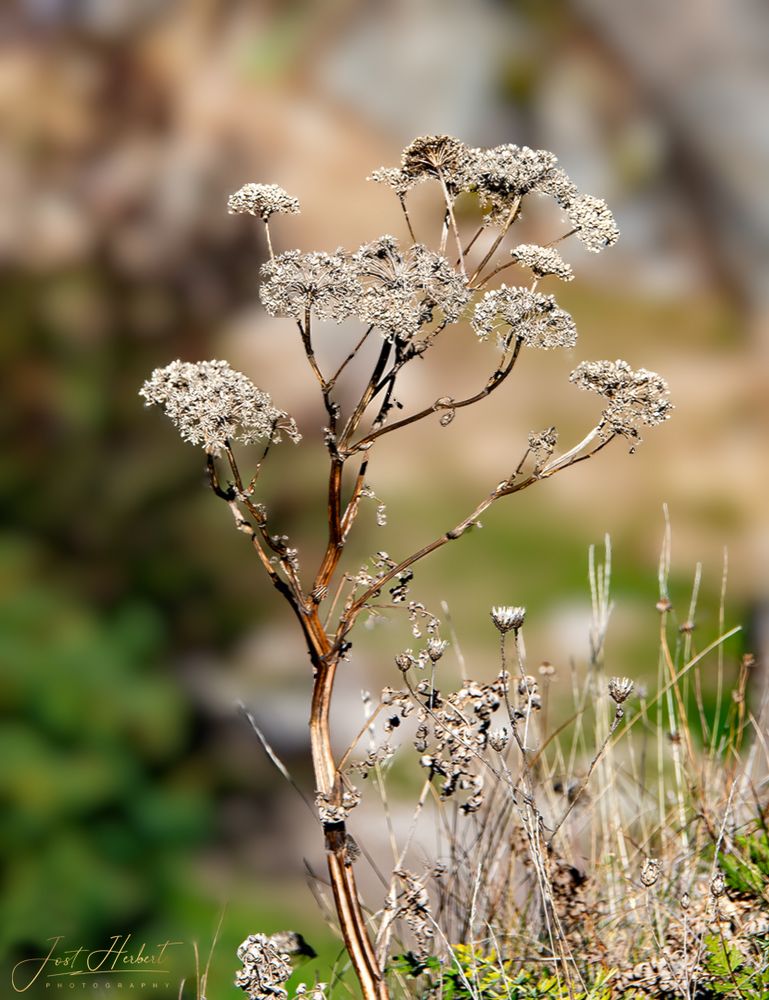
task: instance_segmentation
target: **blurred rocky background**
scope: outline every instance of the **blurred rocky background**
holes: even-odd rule
[[[242,697],[306,788],[308,666],[290,620],[204,484],[201,455],[181,443],[160,413],[143,411],[136,389],[152,369],[173,359],[226,357],[296,417],[310,444],[323,420],[291,326],[265,317],[257,302],[257,268],[265,253],[260,227],[225,212],[226,195],[248,180],[277,182],[302,201],[302,213],[272,226],[279,249],[352,247],[402,225],[390,194],[364,179],[418,133],[449,132],[474,145],[513,142],[552,149],[581,188],[608,200],[621,226],[620,244],[598,257],[571,254],[578,280],[557,294],[582,333],[574,357],[534,357],[513,389],[442,427],[420,427],[407,448],[383,443],[371,482],[390,510],[386,529],[365,520],[366,547],[402,554],[462,517],[516,459],[528,431],[557,422],[563,440],[578,439],[594,409],[567,384],[576,359],[621,357],[666,375],[678,410],[632,457],[619,449],[491,512],[481,533],[448,548],[417,573],[413,597],[447,604],[473,673],[496,670],[488,614],[491,603],[527,604],[531,660],[551,660],[567,685],[570,658],[584,662],[589,622],[586,549],[610,533],[614,548],[616,620],[608,651],[610,672],[653,678],[656,668],[656,568],[666,502],[673,528],[674,601],[683,622],[696,563],[704,564],[697,628],[704,644],[717,633],[725,548],[728,552],[726,625],[744,622],[749,636],[766,635],[769,547],[767,435],[769,340],[769,128],[769,10],[758,0],[685,0],[639,4],[624,0],[409,0],[270,3],[226,0],[16,0],[0,10],[0,199],[3,527],[0,536],[0,705],[2,884],[0,958],[3,969],[59,934],[94,947],[114,932],[209,943],[222,904],[228,906],[210,994],[227,997],[235,944],[254,930],[316,928],[328,958],[336,952],[303,879],[302,854],[321,873],[318,833],[302,804],[270,766],[234,704]],[[279,459],[267,479],[269,507],[311,553],[323,503],[323,471],[302,448]],[[366,635],[339,689],[343,738],[361,724],[360,690],[392,682],[392,656],[410,640],[395,619]],[[485,375],[470,334],[412,377],[410,398],[424,402],[475,386]],[[732,660],[755,642],[749,637],[728,646]]]

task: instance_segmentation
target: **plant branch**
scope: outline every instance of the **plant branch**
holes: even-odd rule
[[[412,243],[415,244],[418,242],[415,235],[406,204],[405,197],[403,196],[397,196],[403,213]]]
[[[365,332],[356,345],[328,381],[327,385],[330,390],[335,384],[348,364],[354,359],[362,346],[373,330],[374,326],[370,325]]]
[[[378,384],[384,372],[392,347],[391,342],[385,339],[370,378],[353,412],[346,423],[340,439],[340,451],[345,450],[346,444],[354,433],[367,407],[376,393]]]
[[[410,416],[375,430],[347,448],[347,454],[351,455],[360,450],[368,448],[377,439],[393,431],[409,425],[423,419],[440,410],[451,411],[474,404],[489,395],[502,384],[511,372],[519,355],[523,340],[517,338],[512,354],[506,365],[496,370],[489,378],[484,388],[472,396],[459,400],[443,397],[437,400],[430,406]]]
[[[514,222],[520,208],[522,198],[519,195],[514,201],[502,228],[492,245],[474,272],[470,279],[471,285],[492,257],[501,243],[510,228]]]
[[[324,394],[327,392],[328,385],[317,364],[315,357],[311,339],[311,310],[308,304],[305,311],[304,323],[297,319],[297,324],[308,361],[313,372]]]

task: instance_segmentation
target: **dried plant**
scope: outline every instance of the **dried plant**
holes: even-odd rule
[[[377,441],[432,417],[446,427],[460,409],[478,404],[505,384],[525,350],[572,347],[577,341],[576,323],[551,294],[537,290],[541,280],[572,280],[572,268],[555,248],[572,236],[593,252],[615,243],[619,231],[604,201],[578,192],[550,152],[511,145],[476,150],[449,136],[418,137],[404,150],[400,167],[375,170],[370,177],[393,189],[408,233],[404,242],[386,234],[355,251],[274,253],[268,226],[272,215],[297,213],[298,201],[274,184],[247,184],[229,199],[230,212],[251,214],[265,225],[270,258],[262,267],[261,301],[269,313],[294,322],[325,408],[324,444],[329,468],[326,497],[328,532],[324,556],[313,572],[301,571],[298,552],[260,499],[262,473],[271,448],[284,436],[297,444],[300,435],[291,416],[274,407],[268,395],[222,361],[176,362],[154,372],[141,391],[148,404],[160,405],[188,442],[204,447],[211,490],[230,507],[236,529],[245,534],[270,582],[290,605],[306,644],[314,678],[309,713],[316,796],[337,915],[349,956],[366,1000],[383,1000],[387,995],[381,948],[376,948],[359,900],[346,823],[360,795],[332,750],[329,715],[338,665],[350,652],[352,631],[361,614],[385,605],[406,608],[418,636],[422,625],[430,636],[422,652],[405,651],[397,660],[408,690],[390,693],[390,727],[416,705],[418,747],[430,781],[438,776],[443,800],[462,792],[462,809],[472,816],[484,804],[484,781],[489,772],[511,795],[544,907],[542,916],[558,941],[556,896],[544,840],[543,815],[533,795],[539,765],[530,748],[534,712],[541,703],[536,681],[525,672],[519,640],[525,609],[501,607],[491,613],[503,644],[512,631],[520,669],[514,678],[505,665],[491,685],[468,682],[458,691],[442,697],[429,677],[412,684],[411,671],[436,665],[445,647],[437,619],[408,597],[414,564],[464,535],[492,505],[594,456],[614,439],[639,443],[641,427],[658,425],[671,414],[667,385],[660,376],[620,361],[583,362],[570,375],[574,384],[601,394],[607,402],[596,423],[559,454],[556,428],[531,433],[508,474],[468,513],[411,553],[374,556],[369,566],[355,572],[342,559],[363,499],[374,495],[366,479]],[[416,358],[423,358],[450,326],[468,320],[482,342],[493,339],[487,381],[468,397],[441,396],[396,419],[401,374]],[[283,995],[284,965],[279,952],[257,934],[241,947],[244,969],[238,981],[250,995]],[[548,245],[515,244],[499,257],[527,199],[553,197],[565,220]],[[415,928],[422,944],[429,938],[424,885],[401,865],[395,865],[388,902]],[[432,240],[426,231],[418,241],[407,205],[409,190],[421,183],[437,184],[444,205]],[[339,337],[322,323],[358,319],[362,330],[333,371],[322,370],[314,349],[319,337]],[[480,217],[473,233],[462,233],[454,206],[458,196],[474,195]],[[512,266],[529,273],[525,285],[487,287]],[[378,338],[379,348],[370,370],[360,379],[363,343]],[[503,755],[515,745],[523,765],[519,777],[511,775]],[[257,459],[235,453],[234,444],[264,443]],[[627,686],[615,684],[616,724],[622,718]],[[363,771],[382,766],[376,752],[364,762]],[[503,713],[505,725],[491,729],[494,712]],[[482,762],[490,753],[499,756],[491,771]],[[343,408],[356,379],[355,404]]]

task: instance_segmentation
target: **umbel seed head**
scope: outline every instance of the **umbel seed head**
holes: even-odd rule
[[[500,633],[504,634],[512,630],[518,631],[524,624],[526,611],[525,607],[515,606],[498,606],[491,609],[491,617],[494,624]]]
[[[280,186],[273,184],[267,184],[247,183],[228,198],[228,210],[230,214],[248,214],[260,217],[263,221],[267,222],[272,214],[276,213],[289,214],[298,214],[300,210],[299,200],[290,195]]]

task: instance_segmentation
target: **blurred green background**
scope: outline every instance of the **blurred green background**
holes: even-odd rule
[[[418,133],[450,132],[475,145],[513,142],[552,149],[581,188],[609,200],[623,233],[619,246],[597,257],[571,254],[578,280],[554,292],[576,319],[582,339],[573,355],[528,357],[510,391],[458,416],[448,429],[422,425],[404,447],[385,438],[370,481],[388,508],[388,527],[376,528],[372,508],[361,519],[358,561],[378,548],[402,555],[462,518],[517,460],[528,431],[557,423],[564,442],[581,437],[596,407],[567,384],[576,360],[620,356],[669,378],[677,411],[632,457],[620,448],[487,514],[483,527],[418,570],[413,595],[435,610],[446,600],[472,674],[495,669],[490,604],[527,604],[529,657],[564,670],[587,655],[587,548],[613,537],[617,613],[608,653],[610,671],[650,679],[656,670],[656,568],[666,502],[673,523],[674,603],[683,621],[696,562],[705,566],[697,624],[704,641],[716,635],[724,549],[729,553],[727,625],[744,622],[757,655],[766,636],[769,310],[766,178],[767,12],[750,2],[670,5],[591,0],[528,2],[251,3],[244,0],[21,0],[4,8],[0,70],[1,330],[4,389],[0,467],[4,518],[0,544],[0,785],[2,864],[0,968],[39,953],[53,934],[97,948],[113,933],[186,942],[182,971],[189,976],[193,941],[205,957],[222,907],[227,907],[207,995],[233,996],[234,947],[249,933],[295,926],[320,950],[324,979],[338,949],[304,881],[303,857],[322,873],[320,838],[303,805],[271,768],[234,704],[243,698],[306,789],[308,667],[292,623],[205,485],[201,455],[182,443],[160,413],[144,411],[136,390],[152,369],[175,358],[226,357],[297,418],[306,442],[276,456],[265,482],[270,509],[313,562],[324,503],[323,469],[311,455],[323,419],[291,325],[266,318],[257,304],[257,268],[266,251],[258,228],[225,212],[226,195],[250,179],[278,183],[301,200],[303,212],[273,226],[279,249],[353,247],[402,225],[389,195],[364,179]],[[364,634],[339,690],[341,737],[353,735],[362,720],[359,690],[393,682],[391,656],[413,641],[395,618]],[[411,378],[403,402],[421,404],[480,385],[492,361],[466,329]]]

